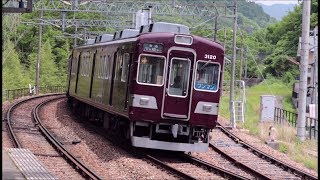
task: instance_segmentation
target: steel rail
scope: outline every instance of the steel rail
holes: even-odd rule
[[[18,101],[11,105],[9,109],[7,110],[6,115],[7,124],[9,131],[9,135],[13,141],[13,144],[15,148],[22,148],[22,145],[20,144],[18,139],[15,134],[11,125],[11,115],[14,109],[19,105],[27,101],[31,100],[48,96],[52,96],[66,94],[64,93],[55,93],[51,94],[48,94],[36,96],[25,99]]]
[[[238,161],[234,158],[230,156],[226,153],[222,151],[211,143],[209,143],[209,147],[210,147],[215,151],[231,162],[236,166],[243,170],[248,172],[254,176],[260,179],[270,179],[270,178],[251,168],[243,163],[242,163],[239,161]]]
[[[286,171],[301,177],[303,179],[307,179],[316,180],[319,178],[307,172],[303,171],[288,164],[272,156],[265,153],[258,149],[247,143],[241,139],[224,127],[219,123],[217,123],[217,128],[221,129],[223,133],[224,133],[230,137],[233,140],[238,143],[243,145],[243,147],[249,150],[250,150],[259,157],[263,159],[267,160]]]
[[[52,136],[52,135],[42,124],[39,117],[39,109],[44,105],[50,102],[65,97],[57,97],[59,98],[51,99],[47,100],[39,104],[34,108],[32,113],[33,117],[36,122],[36,124],[47,139],[53,145],[57,151],[59,151],[66,160],[74,166],[74,168],[80,172],[81,172],[81,175],[88,179],[98,180],[102,179],[91,170],[82,163],[67,150],[64,147],[57,139]]]
[[[180,171],[179,170],[172,167],[168,165],[160,160],[149,154],[145,154],[145,157],[150,160],[156,163],[167,170],[170,171],[175,174],[179,176],[184,179],[196,180],[197,179],[193,177]]]
[[[232,179],[249,179],[249,178],[239,175],[230,171],[226,170],[214,165],[192,156],[187,154],[184,154],[181,156],[191,162],[197,163],[199,165],[206,167],[208,169],[218,172],[218,174],[223,175],[223,177],[229,178]]]

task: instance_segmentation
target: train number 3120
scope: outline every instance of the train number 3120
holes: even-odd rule
[[[207,59],[211,59],[215,60],[216,59],[216,55],[213,55],[205,54],[205,57],[203,58]]]

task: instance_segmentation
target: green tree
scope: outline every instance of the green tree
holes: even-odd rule
[[[65,79],[61,79],[59,75],[59,70],[56,65],[54,61],[54,56],[52,52],[52,48],[48,39],[42,46],[41,48],[40,59],[40,69],[39,86],[48,86],[61,85],[65,85]],[[30,74],[30,78],[35,78],[36,76],[37,53],[31,53],[29,56],[29,60],[31,65],[29,69]]]
[[[299,75],[299,71],[298,66],[288,61],[288,56],[292,57],[296,57],[297,50],[299,41],[299,37],[301,36],[302,25],[302,4],[298,6],[280,21],[272,25],[267,28],[266,40],[271,44],[274,49],[271,54],[266,57],[265,62],[266,67],[263,73],[265,74],[270,74],[276,77],[281,77],[285,82],[289,82]],[[311,13],[311,25],[310,29],[313,29],[315,25],[317,25],[318,4],[316,0],[312,0]]]
[[[3,89],[12,89],[23,88],[27,88],[29,83],[31,83],[30,79],[24,74],[26,74],[20,62],[18,54],[14,48],[14,46],[12,42],[8,40],[5,40],[5,45],[2,58],[2,81]]]

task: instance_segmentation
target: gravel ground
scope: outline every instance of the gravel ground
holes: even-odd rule
[[[67,145],[69,150],[83,162],[98,175],[103,179],[176,179],[176,177],[170,175],[166,172],[141,159],[135,157],[115,146],[103,137],[97,134],[84,126],[84,124],[76,121],[77,118],[70,112],[65,100],[50,103],[41,113],[41,117],[47,121],[43,121],[45,126],[58,137],[60,138],[61,142]],[[81,142],[76,144],[72,144],[72,140],[81,140]]]

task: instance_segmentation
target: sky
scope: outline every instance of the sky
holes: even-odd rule
[[[256,3],[260,3],[266,5],[281,4],[298,4],[298,0],[255,0]]]

